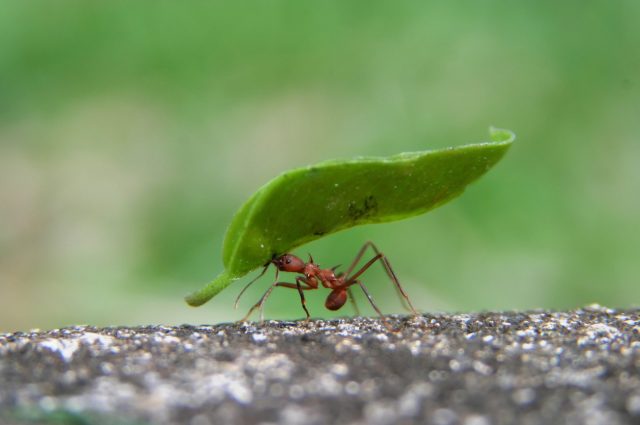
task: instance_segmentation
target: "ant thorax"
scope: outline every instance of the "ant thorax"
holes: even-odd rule
[[[333,288],[339,283],[334,273],[331,269],[323,269],[318,265],[314,263],[310,262],[306,264],[303,273],[305,275],[306,281],[311,287],[317,288],[319,282],[323,286],[327,288]]]
[[[323,270],[319,270],[318,274],[321,279],[328,281],[335,281],[336,277],[334,271],[330,269],[321,269]]]
[[[306,264],[302,273],[308,278],[314,277],[318,276],[320,269],[318,265],[311,262],[310,262]]]

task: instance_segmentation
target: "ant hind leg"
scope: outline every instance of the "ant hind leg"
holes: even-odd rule
[[[346,276],[350,276],[352,271],[353,271],[362,258],[367,248],[371,248],[377,254],[357,272],[347,280],[356,279],[359,275],[365,271],[376,261],[380,261],[387,275],[394,285],[404,309],[406,309],[416,315],[419,314],[412,304],[408,296],[402,287],[386,256],[381,252],[373,242],[367,241],[360,249],[354,260],[351,264],[346,273]]]
[[[357,283],[363,291],[364,293],[371,305],[380,317],[384,325],[389,331],[393,331],[393,329],[384,315],[374,301],[366,287],[361,281],[357,280],[352,283]]]
[[[347,288],[347,293],[351,304],[357,316],[360,316],[361,314],[356,301],[350,287]]]

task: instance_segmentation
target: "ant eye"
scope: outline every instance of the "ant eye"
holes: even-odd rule
[[[290,264],[291,263],[291,259],[289,258],[287,258],[285,262],[287,263],[285,264]]]

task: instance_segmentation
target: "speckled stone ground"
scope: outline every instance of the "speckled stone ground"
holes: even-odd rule
[[[493,313],[425,315],[421,317],[391,317],[396,332],[388,332],[378,319],[351,318],[343,320],[202,326],[115,328],[76,327],[49,331],[5,334],[0,336],[0,418],[2,423],[134,423],[182,423],[195,425],[241,423],[327,424],[399,424],[422,423],[441,425],[536,424],[640,424],[640,310],[615,311],[594,305],[581,310],[562,312]]]

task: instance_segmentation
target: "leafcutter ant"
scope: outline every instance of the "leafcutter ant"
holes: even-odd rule
[[[246,321],[256,309],[260,309],[260,319],[263,320],[263,307],[267,299],[276,287],[296,289],[300,295],[301,303],[306,315],[306,319],[310,320],[310,315],[306,305],[304,291],[318,289],[320,284],[331,291],[327,297],[325,303],[326,308],[333,311],[338,310],[346,303],[348,298],[358,315],[359,311],[351,290],[352,285],[357,285],[361,288],[371,305],[382,319],[387,327],[389,327],[383,314],[375,303],[366,287],[359,278],[366,271],[376,262],[381,262],[389,278],[392,282],[404,307],[414,314],[418,314],[401,285],[385,255],[371,242],[367,242],[361,248],[346,272],[335,273],[338,266],[332,268],[324,269],[314,262],[313,258],[309,254],[309,261],[305,262],[297,256],[287,253],[275,257],[265,265],[261,273],[244,287],[236,299],[235,304],[236,309],[240,298],[250,285],[264,275],[269,266],[273,264],[276,268],[275,281],[249,311],[241,321]],[[355,272],[353,272],[368,248],[370,248],[376,253],[371,259]],[[278,281],[279,272],[287,272],[296,273],[295,283]]]

